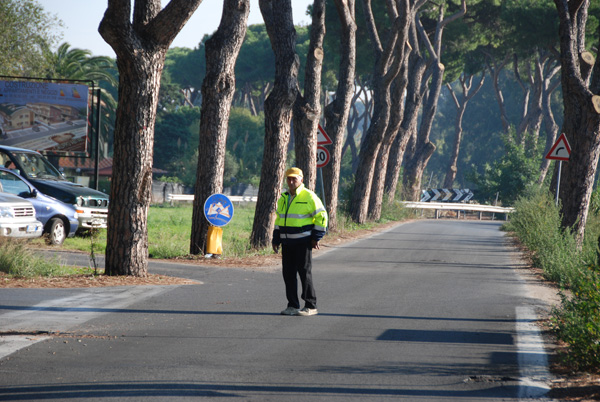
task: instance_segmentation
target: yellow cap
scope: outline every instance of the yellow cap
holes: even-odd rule
[[[292,167],[286,171],[286,177],[298,177],[302,178],[303,177],[303,173],[301,169],[294,167]]]

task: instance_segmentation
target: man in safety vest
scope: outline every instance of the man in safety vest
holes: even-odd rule
[[[287,308],[280,313],[284,315],[293,315],[308,316],[317,314],[316,301],[316,295],[312,280],[312,248],[320,249],[319,242],[325,234],[327,225],[327,213],[321,201],[314,192],[306,188],[303,183],[303,174],[301,169],[293,167],[286,171],[286,180],[289,191],[283,193],[277,203],[276,217],[272,245],[275,252],[279,252],[279,245],[282,245],[282,269],[288,303]],[[305,301],[305,307],[300,310],[300,304],[297,291],[297,276],[300,277],[302,288],[301,298]]]

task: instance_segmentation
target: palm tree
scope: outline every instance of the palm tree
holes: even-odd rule
[[[47,78],[61,78],[73,80],[84,80],[105,81],[112,86],[116,88],[118,84],[116,65],[114,60],[106,56],[91,56],[91,51],[77,48],[70,48],[70,44],[66,42],[59,46],[56,52],[52,52],[45,48],[44,54],[48,65],[46,73]]]
[[[94,81],[94,85],[99,87],[101,92],[101,105],[103,116],[101,130],[105,141],[109,139],[107,134],[114,130],[115,113],[117,105],[115,98],[117,94],[118,84],[118,74],[115,61],[109,57],[103,56],[93,56],[89,50],[75,48],[71,48],[69,43],[65,42],[60,45],[55,53],[48,48],[44,48],[44,55],[47,65],[45,73],[46,78],[90,81]],[[92,96],[96,96],[95,92]]]

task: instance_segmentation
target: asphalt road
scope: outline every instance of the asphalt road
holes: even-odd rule
[[[168,401],[217,399],[221,401],[382,401],[386,400],[435,401],[514,401],[529,397],[540,401],[547,389],[546,358],[535,327],[533,309],[544,302],[533,298],[515,268],[517,260],[497,222],[435,220],[424,220],[402,224],[384,233],[327,251],[315,258],[313,272],[318,299],[319,316],[293,317],[278,315],[286,306],[283,282],[279,270],[201,267],[175,264],[152,264],[150,271],[201,280],[202,285],[126,287],[85,289],[0,289],[0,365],[0,401],[35,400],[85,400]],[[45,336],[37,331],[62,332],[63,336]],[[21,335],[6,336],[9,330]]]

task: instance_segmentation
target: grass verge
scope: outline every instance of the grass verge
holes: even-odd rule
[[[31,250],[27,248],[25,241],[6,238],[0,238],[0,271],[9,277],[22,278],[30,278],[38,276],[49,277],[56,277],[75,274],[87,273],[88,269],[75,267],[70,267],[60,264],[58,260],[51,260],[35,255]]]
[[[150,207],[148,215],[148,227],[149,257],[157,259],[168,259],[188,257],[193,206],[184,204],[175,206],[163,205]],[[260,250],[251,249],[249,241],[254,219],[255,203],[235,205],[234,215],[229,224],[223,227],[223,236],[222,241],[224,257],[241,258],[271,254],[271,247]],[[371,221],[361,225],[354,223],[347,215],[340,211],[338,215],[338,225],[335,231],[327,235],[343,235],[355,231],[373,228],[379,225],[395,221],[400,221],[414,217],[414,211],[403,208],[399,202],[391,204],[384,202],[381,217],[378,221]],[[93,246],[94,254],[104,254],[106,249],[106,229],[100,229],[82,236],[66,239],[61,249],[74,250],[90,253]],[[36,239],[31,243],[46,247],[43,239]]]
[[[600,233],[600,217],[597,208],[591,208],[586,227],[584,244],[581,250],[577,249],[574,236],[570,231],[562,229],[560,223],[560,212],[554,201],[547,192],[542,191],[518,201],[515,206],[516,210],[505,229],[514,233],[529,251],[534,265],[542,269],[545,277],[561,286],[561,306],[554,308],[552,315],[552,326],[558,340],[566,345],[565,351],[559,354],[563,363],[575,371],[600,372],[600,271],[598,241]]]

